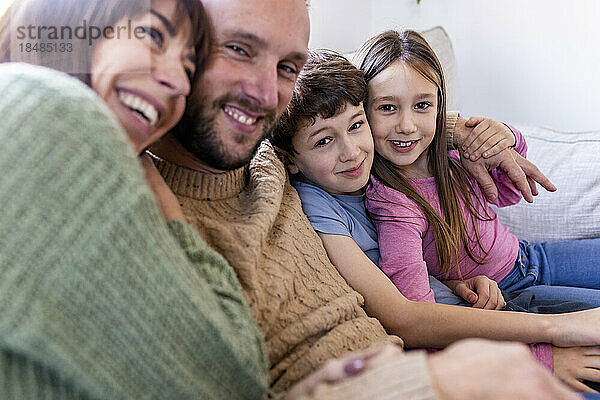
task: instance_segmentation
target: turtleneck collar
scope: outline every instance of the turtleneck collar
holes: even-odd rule
[[[247,181],[247,166],[242,167],[234,170],[221,173],[213,173],[201,172],[180,166],[165,160],[153,154],[149,153],[161,175],[176,195],[180,195],[200,200],[219,200],[234,197],[240,194],[246,185]]]

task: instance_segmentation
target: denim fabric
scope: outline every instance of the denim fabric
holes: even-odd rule
[[[429,283],[432,290],[433,290],[436,303],[452,305],[468,306],[472,306],[472,304],[458,296],[453,293],[451,289],[431,275],[429,275]]]
[[[600,308],[600,239],[586,239],[566,242],[548,242],[531,244],[523,240],[519,241],[519,253],[514,267],[511,271],[499,284],[500,288],[509,292],[529,288],[538,299],[553,299],[585,302]]]

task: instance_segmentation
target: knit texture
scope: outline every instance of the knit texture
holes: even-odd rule
[[[368,317],[362,308],[363,297],[350,288],[330,262],[320,239],[303,213],[298,195],[288,181],[286,171],[269,143],[264,141],[249,166],[220,174],[200,173],[159,159],[155,160],[158,169],[178,197],[188,220],[200,233],[206,242],[225,257],[236,271],[253,314],[266,339],[270,365],[270,381],[274,392],[282,391],[332,358],[379,343],[389,342],[402,343],[398,337],[388,335],[376,319]]]
[[[5,64],[0,65],[0,141],[2,145],[0,187],[0,344],[0,393],[2,398],[97,399],[220,399],[265,398],[267,387],[267,364],[261,335],[252,318],[233,271],[223,258],[208,247],[189,226],[177,222],[165,223],[126,136],[103,103],[82,83],[55,71],[25,65]]]

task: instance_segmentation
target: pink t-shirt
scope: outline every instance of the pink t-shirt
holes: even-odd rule
[[[425,216],[416,203],[400,192],[386,186],[372,176],[366,192],[366,207],[373,217],[378,234],[380,253],[379,267],[409,300],[434,302],[434,294],[428,284],[428,273],[439,279],[460,279],[455,267],[447,277],[438,264],[433,231]],[[494,218],[489,221],[477,221],[482,247],[488,251],[486,264],[480,264],[472,260],[463,249],[461,253],[459,263],[463,280],[480,275],[484,275],[498,282],[504,278],[514,266],[518,252],[518,239],[497,219],[476,182],[471,180],[475,190],[473,204],[480,213]],[[492,176],[498,188],[498,197],[494,204],[500,207],[515,204],[521,199],[521,195],[506,174],[499,170],[492,170]],[[410,183],[442,217],[438,193],[434,178],[409,179]],[[515,150],[525,157],[527,147],[524,139],[520,132],[513,128],[516,139]],[[469,218],[467,217],[467,230],[470,237],[475,237],[475,231]],[[483,253],[476,244],[472,251],[480,257]],[[463,202],[459,199],[464,215],[468,216],[468,212]],[[458,159],[457,152],[450,152],[451,157]]]

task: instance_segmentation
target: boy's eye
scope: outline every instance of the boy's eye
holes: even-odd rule
[[[413,107],[416,109],[424,110],[430,107],[431,107],[432,104],[429,102],[419,102]]]
[[[154,43],[160,48],[163,45],[164,41],[164,37],[162,33],[159,29],[151,27],[143,27],[143,30],[145,34],[149,36]]]
[[[350,126],[349,131],[352,131],[357,129],[361,127],[364,123],[365,122],[361,120],[361,121],[356,122]]]
[[[315,147],[322,147],[326,145],[332,141],[332,138],[330,137],[325,137],[327,138],[320,139],[315,145]]]
[[[385,104],[380,106],[379,105],[378,110],[380,110],[385,112],[389,112],[397,110],[395,109],[397,108],[393,105],[389,104]]]

